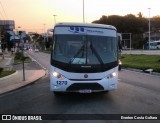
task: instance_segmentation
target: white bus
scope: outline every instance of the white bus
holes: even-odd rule
[[[117,88],[118,74],[118,45],[116,28],[112,26],[108,25],[95,24],[67,23],[59,23],[55,25],[53,36],[54,41],[53,45],[53,49],[51,52],[51,56],[50,79],[50,90],[57,94],[60,92],[72,92],[87,93],[113,90]]]
[[[147,42],[145,45],[145,49],[160,49],[160,39],[159,41],[155,41]],[[150,43],[150,47],[149,45]]]

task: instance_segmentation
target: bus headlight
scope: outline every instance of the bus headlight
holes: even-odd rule
[[[107,76],[108,80],[110,78],[113,78],[117,76],[117,73],[115,72],[113,72],[108,75]]]
[[[56,78],[63,80],[64,78],[65,77],[61,74],[57,72],[53,72],[52,75]]]

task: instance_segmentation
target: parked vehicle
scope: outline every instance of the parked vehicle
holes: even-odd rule
[[[158,41],[153,41],[147,42],[144,46],[145,49],[160,49],[160,40]]]
[[[35,47],[34,51],[37,52],[40,50],[36,48]]]

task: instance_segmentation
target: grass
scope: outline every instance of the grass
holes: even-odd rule
[[[10,70],[12,71],[1,71],[0,74],[0,78],[10,75],[16,72],[15,70]]]
[[[24,57],[24,55],[22,51],[19,51],[15,53],[14,60],[14,64],[17,64],[22,63],[22,57],[24,60],[24,62],[28,62],[33,61],[28,57]]]
[[[158,55],[132,55],[124,54],[126,55],[122,55],[121,58],[120,58],[123,64],[123,67],[125,67],[139,69],[143,70],[148,69],[153,69],[154,72],[160,72],[160,56]]]
[[[6,70],[0,69],[0,78],[13,74],[15,71],[16,70]],[[14,58],[14,64],[17,64],[22,63],[21,54],[21,52],[19,52],[19,54],[18,52]],[[24,57],[24,62],[28,62],[32,61],[30,57]]]
[[[15,57],[14,60],[14,64],[17,64],[22,63],[22,59],[19,59]],[[29,57],[25,57],[25,58],[24,62],[28,62],[32,61]]]

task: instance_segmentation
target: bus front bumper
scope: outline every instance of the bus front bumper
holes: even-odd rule
[[[65,78],[64,80],[60,80],[56,78],[52,77],[50,82],[50,90],[54,92],[71,92],[88,93],[95,92],[108,91],[117,89],[117,77],[109,78],[104,78],[100,80],[88,80],[90,81],[86,80],[85,81],[79,80],[70,80]]]

